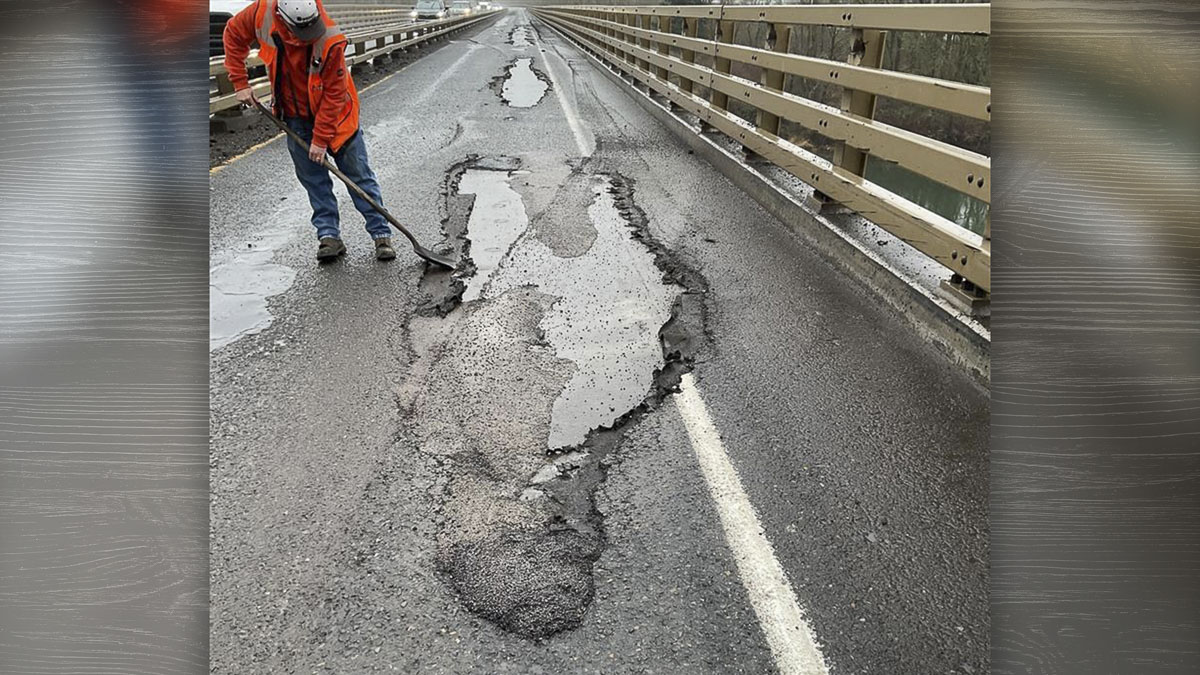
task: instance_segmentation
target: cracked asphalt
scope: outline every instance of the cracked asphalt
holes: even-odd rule
[[[484,273],[467,263],[456,279],[434,279],[407,249],[392,263],[376,263],[362,220],[339,185],[346,258],[317,267],[308,204],[281,143],[270,144],[212,173],[213,347],[211,354],[211,668],[213,672],[598,673],[770,673],[776,669],[678,412],[669,404],[672,368],[689,368],[833,673],[979,673],[988,671],[987,560],[988,395],[846,277],[683,146],[578,50],[518,9],[468,36],[453,38],[363,95],[363,130],[387,206],[425,242],[486,258]],[[502,79],[523,58],[544,90],[529,107],[506,106]],[[552,429],[571,429],[591,415],[616,429],[595,431],[570,448],[551,448]],[[459,301],[472,272],[492,275],[466,302]],[[653,348],[672,302],[669,344],[686,348]],[[461,177],[469,165],[503,175],[473,178],[460,194]],[[511,220],[492,232],[484,202]]]

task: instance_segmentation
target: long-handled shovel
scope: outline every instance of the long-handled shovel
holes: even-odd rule
[[[364,190],[337,168],[327,153],[323,158],[322,165],[346,184],[347,188],[355,193],[382,215],[411,242],[414,252],[420,257],[433,264],[452,270],[457,266],[455,261],[435,253],[421,246],[412,233],[406,228],[380,204],[370,197]],[[261,112],[293,140],[304,148],[310,144],[278,118],[255,97],[254,103]]]

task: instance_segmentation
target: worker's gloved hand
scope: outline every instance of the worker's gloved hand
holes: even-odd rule
[[[314,162],[319,164],[323,164],[325,153],[326,155],[326,147],[322,145],[319,145],[314,142],[310,146],[308,154],[309,158]]]
[[[248,106],[253,106],[254,96],[251,88],[244,88],[246,89],[237,90],[235,93],[236,98],[239,102]]]

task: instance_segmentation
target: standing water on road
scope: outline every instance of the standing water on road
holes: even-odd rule
[[[510,247],[528,226],[528,220],[521,197],[508,185],[512,174],[502,171],[473,169],[466,171],[461,180],[458,190],[459,194],[475,194],[475,200],[468,222],[468,231],[471,242],[470,255],[477,269],[476,273],[468,282],[463,297],[463,303],[477,299]]]
[[[664,364],[658,330],[670,319],[671,307],[681,288],[665,285],[652,253],[633,237],[629,226],[617,209],[606,176],[592,179],[593,200],[586,213],[596,234],[594,242],[582,256],[562,258],[555,255],[547,245],[532,237],[521,240],[494,274],[484,297],[496,297],[511,288],[530,285],[559,298],[540,324],[557,357],[575,362],[576,370],[553,405],[548,447],[553,450],[582,444],[590,430],[610,424],[638,405],[652,388],[654,372]]]
[[[210,352],[217,350],[245,336],[262,332],[272,323],[272,317],[268,308],[268,299],[289,290],[296,276],[295,269],[272,262],[277,250],[296,236],[299,228],[292,222],[279,218],[243,250],[223,251],[212,256],[210,275]]]
[[[527,25],[522,25],[513,29],[510,35],[510,40],[513,47],[518,48],[525,48],[531,46],[530,37],[531,28]]]
[[[456,280],[470,285],[471,301],[410,323],[418,363],[396,397],[406,417],[404,434],[439,466],[437,565],[465,608],[515,635],[538,640],[580,626],[594,597],[593,564],[603,550],[602,518],[591,497],[603,477],[602,458],[615,447],[617,435],[592,431],[636,418],[628,414],[656,395],[665,358],[658,333],[673,320],[673,308],[683,288],[663,280],[670,265],[646,238],[646,217],[633,203],[633,183],[616,175],[592,175],[559,167],[556,181],[514,180],[520,162],[510,157],[472,158],[448,176],[446,232],[480,263],[473,278]],[[553,195],[525,225],[524,194],[554,185]],[[580,448],[584,451],[568,453],[548,465],[546,452]],[[536,166],[525,166],[532,177],[546,178]],[[463,212],[469,194],[474,194],[470,214]]]
[[[501,90],[501,97],[510,107],[527,108],[536,105],[542,98],[550,86],[533,71],[531,58],[520,58],[509,69]]]

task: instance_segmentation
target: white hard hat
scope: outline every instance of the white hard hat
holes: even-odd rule
[[[297,38],[306,42],[313,42],[325,33],[325,26],[316,0],[277,0],[277,12],[279,16]]]

